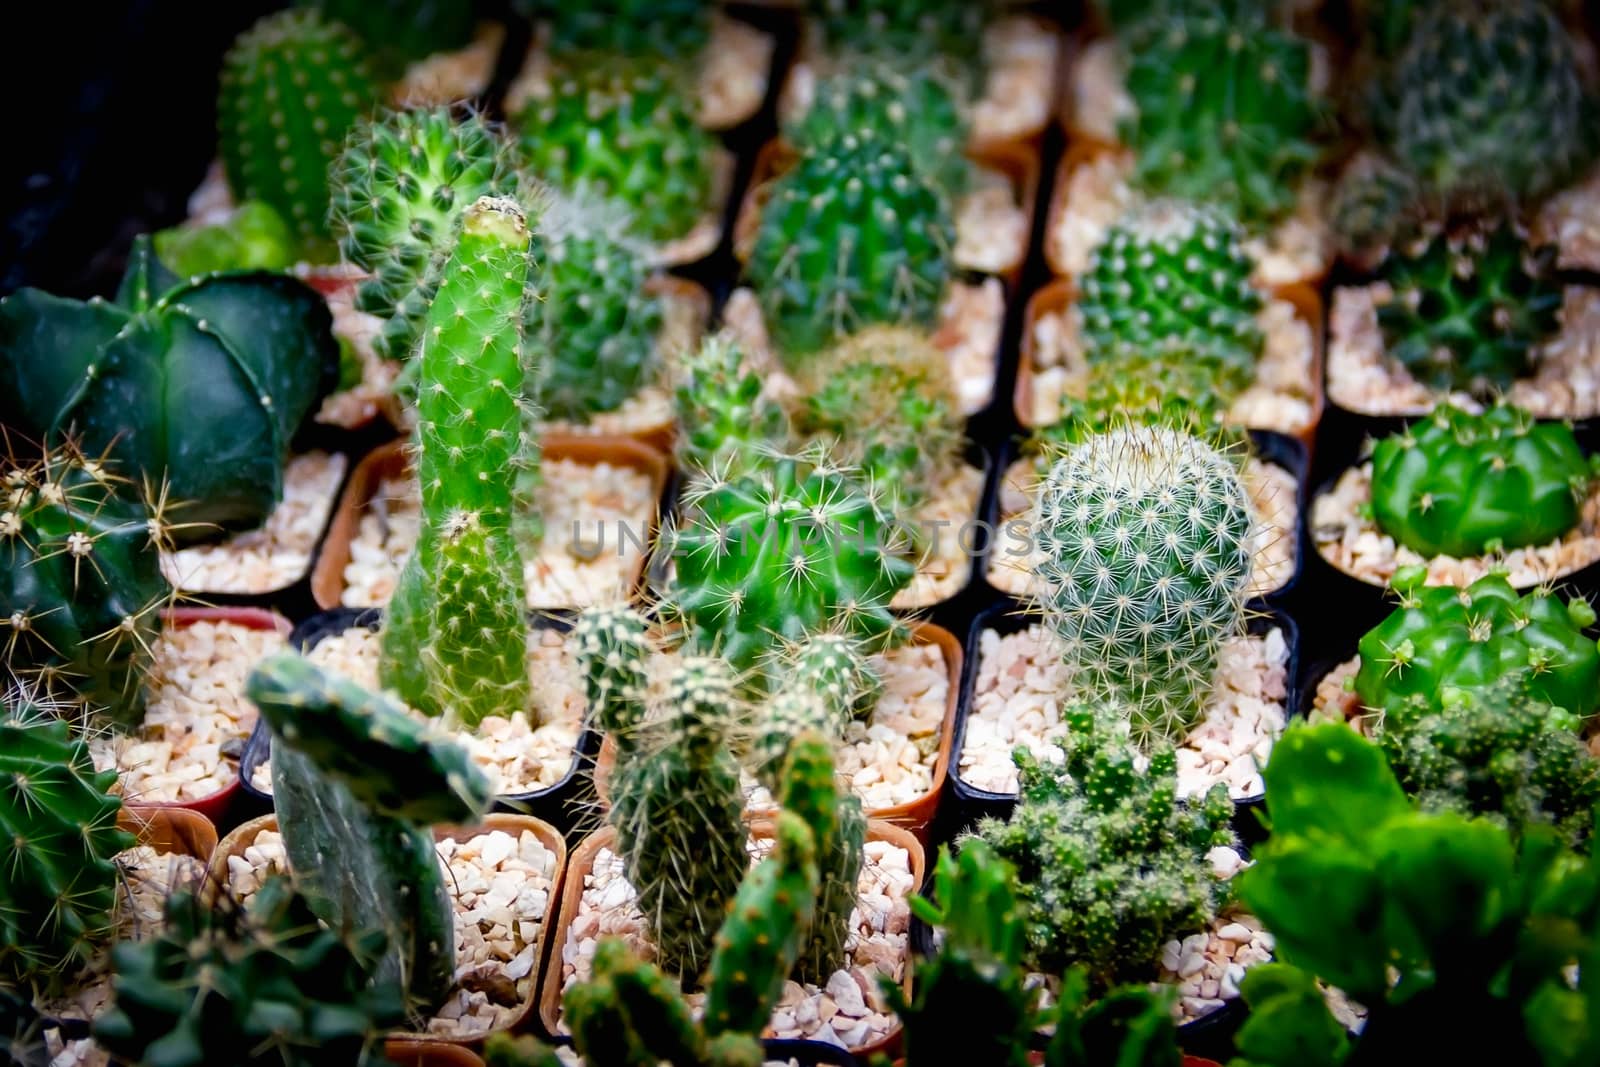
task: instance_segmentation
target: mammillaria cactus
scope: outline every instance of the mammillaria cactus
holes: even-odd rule
[[[239,38],[224,58],[217,109],[220,149],[230,186],[237,200],[261,200],[273,206],[293,228],[302,254],[316,258],[333,250],[328,227],[329,188],[328,173],[348,129],[377,103],[379,90],[363,43],[351,30],[311,9],[292,9],[264,17]]]
[[[586,705],[593,724],[613,740],[624,756],[631,751],[645,716],[648,691],[648,662],[652,652],[646,619],[637,611],[625,605],[597,605],[583,609],[573,623],[571,639],[585,688]]]
[[[484,197],[466,210],[457,240],[427,314],[421,350],[417,458],[423,517],[416,547],[404,566],[385,617],[381,638],[380,678],[412,706],[470,727],[490,715],[507,715],[530,708],[531,694],[527,666],[523,568],[516,531],[519,484],[536,457],[537,441],[530,427],[533,406],[524,389],[532,375],[522,331],[530,268],[528,222],[515,201]]]
[[[1428,558],[1441,555],[1465,557],[1547,543],[1576,526],[1594,473],[1593,463],[1584,456],[1569,425],[1538,421],[1525,411],[1502,403],[1477,415],[1447,402],[1439,405],[1431,415],[1376,443],[1372,457],[1372,509],[1380,528],[1402,544]]]
[[[1003,859],[1015,866],[1026,928],[1028,966],[1051,974],[1082,965],[1093,989],[1103,991],[1116,983],[1150,978],[1164,942],[1206,929],[1226,895],[1226,885],[1217,879],[1206,854],[1212,849],[1237,844],[1229,823],[1234,807],[1221,783],[1202,799],[1184,805],[1177,801],[1176,761],[1171,747],[1154,748],[1145,771],[1136,770],[1136,753],[1121,731],[1116,709],[1077,706],[1062,710],[1068,731],[1061,743],[1065,762],[1038,759],[1022,747],[1014,755],[1020,774],[1019,800],[1009,822],[986,817],[976,832]]]
[[[763,393],[763,379],[745,365],[745,352],[733,337],[725,333],[706,337],[698,348],[678,355],[674,369],[674,400],[679,426],[676,451],[680,469],[694,475],[710,472],[724,478],[751,470],[768,451],[788,439],[789,425],[784,409]]]
[[[344,258],[370,274],[357,287],[356,307],[386,320],[375,346],[391,360],[412,356],[422,322],[439,280],[433,269],[449,249],[461,211],[481,197],[509,195],[516,183],[512,152],[498,129],[474,115],[458,120],[447,107],[417,111],[393,111],[355,124],[331,170],[332,198],[330,218]]]
[[[1176,342],[1148,348],[1118,346],[1111,356],[1089,364],[1081,396],[1063,396],[1056,421],[1036,429],[1028,448],[1038,457],[1042,476],[1062,451],[1097,436],[1130,426],[1165,427],[1207,440],[1225,439],[1230,446],[1246,435],[1224,426],[1223,419],[1234,397],[1225,375],[1219,379],[1214,364]]]
[[[112,472],[113,464],[90,459],[73,448],[48,451],[38,463],[0,466],[0,623],[8,671],[35,684],[42,696],[59,703],[74,703],[122,727],[136,726],[144,713],[144,680],[151,664],[151,645],[160,627],[160,611],[172,600],[172,592],[160,569],[160,552],[167,542],[166,518],[132,497]]]
[[[1294,206],[1297,180],[1311,169],[1320,152],[1311,139],[1319,121],[1320,106],[1311,89],[1311,50],[1307,42],[1272,26],[1259,13],[1232,18],[1210,12],[1188,12],[1150,18],[1128,28],[1122,39],[1128,59],[1126,87],[1137,109],[1118,135],[1136,154],[1133,182],[1150,195],[1222,203],[1251,228],[1274,222]]]
[[[338,377],[339,351],[325,300],[302,281],[277,273],[218,274],[182,281],[157,262],[147,237],[139,237],[115,301],[74,301],[31,289],[18,290],[0,302],[0,420],[40,440],[70,433],[87,453],[113,459],[130,481],[165,484],[186,537],[203,531],[205,526],[257,526],[280,500],[290,440],[307,413]]]
[[[433,54],[462,48],[471,41],[475,23],[474,5],[453,0],[297,0],[298,5],[319,8],[327,17],[352,29],[383,62],[386,72],[398,75],[406,63],[422,59]]]
[[[793,169],[775,180],[750,251],[747,273],[759,297],[777,354],[792,367],[803,366],[807,358],[840,338],[873,324],[898,324],[931,332],[950,276],[955,236],[950,204],[939,184],[919,170],[908,148],[893,141],[886,133],[869,127],[847,131],[810,148]]]
[[[1556,252],[1553,246],[1528,247],[1513,226],[1501,225],[1491,230],[1476,228],[1428,237],[1393,250],[1378,270],[1380,279],[1388,284],[1393,294],[1376,311],[1387,354],[1428,388],[1465,390],[1482,394],[1502,389],[1528,370],[1532,349],[1556,332],[1563,290],[1553,270]]]
[[[279,827],[296,883],[305,889],[319,918],[338,931],[360,925],[381,931],[388,945],[377,968],[378,981],[397,983],[412,1007],[427,1015],[449,994],[456,966],[453,911],[429,827],[466,824],[481,816],[491,802],[491,785],[464,749],[414,720],[399,706],[344,679],[333,677],[297,655],[280,655],[261,662],[251,674],[245,689],[273,733],[272,775]]]
[[[318,1067],[322,1065],[379,1066],[382,1031],[405,1022],[404,1002],[393,982],[372,982],[373,966],[384,950],[382,933],[321,927],[310,905],[280,877],[267,881],[246,906],[230,900],[208,908],[189,887],[167,898],[162,932],[147,941],[121,943],[112,951],[114,1001],[93,1026],[96,1042],[120,1061],[157,1067],[204,1067],[224,1063],[250,1067]]]
[[[1239,633],[1251,563],[1252,515],[1236,464],[1199,440],[1169,428],[1131,426],[1080,443],[1055,462],[1039,494],[1033,528],[1040,559],[1035,566],[1046,622],[1062,640],[1074,691],[1084,700],[1117,704],[1131,717],[1135,742],[1180,741],[1203,714],[1223,642]]]
[[[713,207],[715,142],[697,123],[689,90],[668,70],[656,62],[590,59],[563,65],[554,73],[546,91],[531,98],[514,120],[526,166],[533,175],[564,192],[610,199],[624,205],[632,214],[642,237],[659,244],[687,235]]]
[[[1520,596],[1502,574],[1489,574],[1463,589],[1446,586],[1423,587],[1424,569],[1401,568],[1390,583],[1401,596],[1401,606],[1359,641],[1361,665],[1354,687],[1364,707],[1380,711],[1400,710],[1415,698],[1436,709],[1458,692],[1472,693],[1508,677],[1525,677],[1529,696],[1584,717],[1600,705],[1600,649],[1582,631],[1595,623],[1595,611],[1582,597],[1566,602],[1542,590]]]

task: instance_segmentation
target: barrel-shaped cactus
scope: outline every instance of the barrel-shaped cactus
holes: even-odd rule
[[[217,109],[220,151],[232,192],[238,200],[262,200],[276,209],[293,228],[301,253],[318,260],[334,251],[328,226],[329,170],[350,127],[376,105],[380,93],[364,44],[350,29],[312,9],[293,9],[264,17],[239,38],[224,58]]]
[[[1245,435],[1237,428],[1225,427],[1223,420],[1238,392],[1238,376],[1219,372],[1216,362],[1193,351],[1180,341],[1148,347],[1117,345],[1089,366],[1081,395],[1070,394],[1061,398],[1057,420],[1037,429],[1028,447],[1041,461],[1041,474],[1061,451],[1096,436],[1132,425],[1167,427],[1209,440],[1243,441]]]
[[[697,348],[679,355],[673,366],[674,401],[679,429],[675,450],[680,469],[693,475],[709,472],[725,477],[754,468],[766,453],[787,440],[790,430],[785,410],[764,392],[764,379],[746,364],[745,350],[725,332],[705,338]]]

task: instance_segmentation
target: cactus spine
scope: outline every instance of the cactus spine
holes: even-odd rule
[[[519,481],[537,444],[526,431],[529,401],[523,393],[528,375],[522,341],[523,303],[529,275],[529,232],[522,210],[510,200],[482,198],[463,215],[461,231],[427,315],[421,356],[418,407],[418,462],[423,520],[416,547],[403,570],[384,622],[380,679],[413,706],[470,727],[490,715],[506,715],[529,708],[531,698],[526,662],[523,568],[515,532]]]
[[[615,741],[621,760],[631,753],[645,717],[648,684],[647,667],[652,650],[647,634],[648,623],[640,613],[624,604],[585,607],[574,622],[570,638],[584,683],[586,703],[593,724]]]
[[[675,368],[674,398],[679,427],[676,449],[680,470],[697,474],[712,472],[721,477],[751,471],[766,451],[788,438],[789,428],[785,412],[775,401],[763,395],[763,379],[745,366],[745,352],[730,335],[720,334],[707,337],[697,349],[680,355]]]
[[[801,980],[821,985],[847,962],[844,944],[850,931],[850,918],[858,899],[867,823],[859,798],[852,792],[841,796],[835,779],[832,736],[809,729],[795,737],[788,747],[779,785],[781,808],[802,818],[812,830],[820,879],[814,919],[795,971]]]

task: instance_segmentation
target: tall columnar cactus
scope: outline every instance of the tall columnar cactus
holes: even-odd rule
[[[1378,307],[1378,320],[1387,354],[1427,387],[1486,393],[1503,389],[1529,370],[1532,350],[1556,332],[1563,289],[1555,274],[1555,246],[1529,247],[1514,227],[1502,225],[1491,230],[1476,229],[1429,237],[1391,251],[1378,272],[1393,294]]]
[[[130,488],[113,475],[111,464],[93,460],[70,448],[50,451],[38,463],[0,466],[0,639],[9,673],[35,682],[42,695],[58,702],[74,702],[124,728],[137,725],[143,715],[145,699],[143,682],[151,664],[151,645],[160,629],[160,613],[173,596],[160,567],[160,550],[167,542],[166,518],[137,500],[116,495]]]
[[[377,104],[379,89],[364,46],[354,32],[311,9],[293,9],[264,17],[239,38],[224,58],[217,106],[220,150],[230,186],[237,199],[262,200],[276,209],[292,226],[303,254],[317,259],[333,250],[328,227],[329,189],[328,172],[347,130]]]
[[[1131,351],[1159,351],[1169,347],[1184,351],[1213,371],[1221,391],[1237,391],[1251,380],[1265,338],[1256,317],[1264,302],[1251,280],[1253,263],[1242,247],[1243,232],[1233,220],[1218,210],[1177,201],[1155,201],[1141,205],[1118,222],[1095,251],[1080,285],[1079,307],[1090,361],[1109,362]]]
[[[329,1064],[380,1065],[382,1033],[405,1022],[404,1001],[393,982],[372,983],[373,965],[383,952],[384,937],[377,931],[322,927],[308,902],[283,878],[268,880],[246,907],[229,900],[216,907],[204,905],[190,887],[168,897],[161,932],[150,940],[122,942],[112,951],[113,1002],[94,1023],[95,1041],[120,1062],[167,1067],[205,1067],[225,1063],[248,1067],[316,1067]]]
[[[1437,709],[1457,692],[1472,693],[1508,677],[1525,677],[1530,696],[1584,717],[1600,705],[1600,650],[1582,631],[1595,624],[1595,610],[1581,597],[1565,603],[1552,594],[1538,591],[1519,596],[1504,576],[1491,573],[1463,590],[1447,586],[1423,588],[1423,568],[1405,568],[1395,574],[1392,585],[1402,596],[1401,606],[1359,641],[1360,665],[1354,688],[1364,706],[1381,712],[1399,708],[1416,698]]]
[[[847,963],[845,942],[850,932],[850,918],[858,900],[867,824],[860,800],[852,791],[841,796],[835,776],[832,735],[810,730],[799,734],[790,745],[780,774],[778,800],[783,811],[803,818],[813,833],[820,879],[815,914],[806,943],[795,968],[801,980],[824,986],[832,974]]]
[[[1573,41],[1549,5],[1538,0],[1479,0],[1462,6],[1430,5],[1416,21],[1392,72],[1398,108],[1394,116],[1393,147],[1398,159],[1420,178],[1426,189],[1450,206],[1469,208],[1524,204],[1556,191],[1578,176],[1600,150],[1600,110]]]
[[[763,393],[764,379],[746,366],[746,354],[728,333],[706,337],[697,349],[680,354],[673,369],[675,406],[679,428],[676,450],[680,470],[696,475],[710,471],[723,478],[748,471],[761,462],[765,453],[788,439],[790,426],[782,406]]]
[[[261,523],[280,499],[290,441],[305,416],[338,378],[339,352],[325,300],[305,283],[278,273],[221,274],[180,280],[156,260],[147,237],[139,237],[115,301],[74,301],[27,288],[0,300],[0,421],[37,439],[73,433],[86,452],[114,459],[133,482],[165,483],[186,537]]]
[[[118,879],[117,854],[135,844],[133,837],[116,827],[122,802],[112,792],[118,778],[114,770],[96,771],[85,742],[49,710],[26,703],[0,713],[0,839],[7,843],[0,876],[0,979],[30,990],[59,991],[112,935]]]
[[[281,833],[296,883],[306,891],[319,918],[338,931],[367,926],[382,931],[388,946],[376,970],[379,982],[399,983],[412,1007],[428,1015],[448,996],[455,969],[454,918],[430,826],[470,824],[488,809],[492,786],[464,749],[417,722],[395,704],[344,679],[331,676],[297,655],[279,655],[260,663],[245,687],[273,734],[273,790]]]
[[[529,709],[531,697],[526,661],[523,567],[516,535],[519,482],[536,454],[524,384],[532,375],[523,341],[524,302],[529,281],[529,229],[522,211],[514,201],[484,197],[466,210],[455,245],[428,311],[421,349],[417,460],[423,515],[418,541],[401,574],[381,632],[380,678],[413,706],[471,727],[490,715],[506,715]]]
[[[990,817],[980,821],[977,834],[1016,869],[1027,938],[1027,965],[1052,974],[1080,964],[1095,990],[1151,977],[1164,942],[1206,930],[1228,890],[1215,876],[1207,855],[1212,848],[1236,845],[1230,822],[1234,807],[1220,783],[1203,800],[1181,805],[1177,799],[1176,760],[1171,747],[1156,747],[1144,772],[1137,769],[1137,755],[1120,731],[1117,710],[1075,706],[1062,711],[1069,730],[1062,742],[1064,762],[1040,760],[1021,747],[1014,756],[1020,771],[1019,799],[1009,822]]]
[[[888,132],[868,127],[847,131],[810,148],[793,169],[775,180],[750,252],[747,273],[756,290],[778,355],[793,367],[803,366],[809,356],[846,335],[873,324],[901,324],[930,332],[935,325],[950,273],[955,237],[950,202],[937,183],[919,170],[909,149],[893,140]]]
[[[1032,527],[1040,559],[1036,566],[1045,620],[1061,639],[1075,692],[1085,700],[1118,704],[1131,716],[1135,742],[1179,741],[1203,715],[1223,642],[1240,632],[1247,583],[1251,572],[1252,511],[1235,462],[1200,441],[1170,428],[1133,426],[1082,442],[1054,464],[1041,490]]]
[[[613,740],[624,757],[632,751],[645,717],[648,692],[648,663],[652,653],[647,620],[637,611],[625,605],[601,605],[585,608],[574,621],[570,639],[584,684],[587,708],[593,724]]]
[[[600,53],[640,57],[656,57],[682,63],[694,63],[710,40],[712,15],[716,5],[710,0],[600,0],[577,4],[557,0],[518,0],[518,6],[547,23],[549,29],[548,50],[559,59],[575,53]]]
[[[697,123],[689,88],[659,61],[629,61],[591,57],[560,66],[543,92],[533,96],[514,119],[528,171],[560,190],[615,200],[631,210],[642,238],[663,244],[685,236],[712,211],[715,188],[715,142]]]
[[[902,629],[888,607],[895,593],[910,581],[915,567],[898,553],[891,524],[876,502],[847,474],[824,460],[780,456],[764,468],[724,479],[709,478],[685,497],[683,518],[671,541],[676,573],[666,610],[688,625],[688,642],[699,651],[721,655],[743,670],[757,665],[778,645],[831,629],[859,638],[873,652],[898,636]]]
[[[1381,529],[1426,558],[1442,555],[1465,557],[1550,542],[1575,527],[1594,475],[1593,464],[1584,455],[1569,425],[1538,422],[1524,410],[1500,403],[1477,415],[1449,403],[1442,403],[1430,416],[1376,443],[1372,457],[1372,511]]]
[[[448,253],[461,212],[482,196],[508,196],[516,185],[514,154],[498,128],[473,115],[459,120],[449,108],[391,112],[355,124],[330,172],[332,195],[330,219],[344,257],[370,275],[357,285],[356,307],[386,320],[375,347],[390,359],[404,359],[412,355],[438,280],[438,262]]]
[[[541,268],[541,300],[529,302],[529,342],[538,351],[538,378],[529,384],[551,418],[582,421],[597,413],[615,410],[656,376],[658,340],[663,321],[662,299],[646,288],[651,272],[647,250],[629,235],[629,220],[612,204],[562,197],[549,203],[534,242],[534,258]]]
[[[297,0],[298,5],[318,8],[330,19],[338,21],[357,33],[382,62],[386,73],[401,74],[405,64],[441,52],[453,51],[464,47],[471,41],[475,24],[474,5],[453,0]]]
[[[728,751],[729,733],[738,727],[744,715],[734,674],[723,660],[707,657],[687,657],[670,678],[662,716],[652,721],[632,753],[619,754],[619,767],[611,782],[612,807],[609,818],[617,833],[617,851],[625,863],[630,884],[635,887],[663,970],[689,983],[698,979],[710,961],[717,928],[748,867],[742,813],[744,802],[737,765]]]

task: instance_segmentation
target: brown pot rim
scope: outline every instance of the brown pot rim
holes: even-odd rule
[[[212,821],[203,814],[190,808],[155,806],[129,806],[118,811],[117,827],[133,835],[139,845],[148,845],[161,854],[189,856],[209,864],[218,844],[218,833]]]

